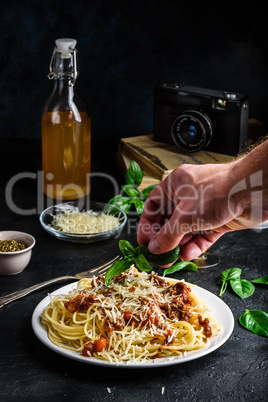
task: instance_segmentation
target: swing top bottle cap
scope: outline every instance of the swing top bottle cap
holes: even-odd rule
[[[67,38],[60,38],[62,39],[57,39],[55,42],[57,50],[64,53],[69,53],[71,49],[72,50],[75,49],[77,42],[75,39]]]

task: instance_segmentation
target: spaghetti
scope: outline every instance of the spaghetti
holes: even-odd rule
[[[189,351],[201,349],[208,345],[211,337],[218,335],[221,330],[221,325],[211,315],[204,300],[200,299],[191,289],[193,285],[187,284],[183,281],[168,281],[152,273],[139,272],[133,267],[127,271],[113,278],[108,288],[104,284],[104,277],[100,276],[92,279],[82,279],[78,282],[77,287],[66,295],[59,295],[54,297],[41,315],[42,322],[47,326],[49,340],[56,345],[76,352],[88,357],[93,357],[112,362],[144,362],[154,359],[172,356],[182,356]]]

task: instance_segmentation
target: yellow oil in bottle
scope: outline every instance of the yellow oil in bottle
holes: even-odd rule
[[[80,112],[78,120],[72,111],[54,111],[46,113],[42,118],[42,152],[43,174],[43,189],[45,194],[53,199],[70,200],[80,198],[88,194],[90,190],[91,152],[91,123],[90,118],[86,112]]]

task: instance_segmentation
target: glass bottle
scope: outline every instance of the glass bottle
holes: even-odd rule
[[[64,38],[55,40],[55,45],[50,64],[50,71],[48,78],[54,81],[54,89],[45,106],[42,118],[42,155],[43,177],[43,190],[46,195],[54,199],[63,200],[72,200],[80,198],[89,193],[90,189],[91,151],[91,120],[81,96],[80,97],[76,83],[78,74],[76,40],[72,39]]]

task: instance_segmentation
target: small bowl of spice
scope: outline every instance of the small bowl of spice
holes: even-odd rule
[[[15,231],[0,231],[0,275],[14,275],[18,274],[24,270],[28,264],[31,258],[32,250],[35,244],[35,238],[29,234],[23,232]]]

